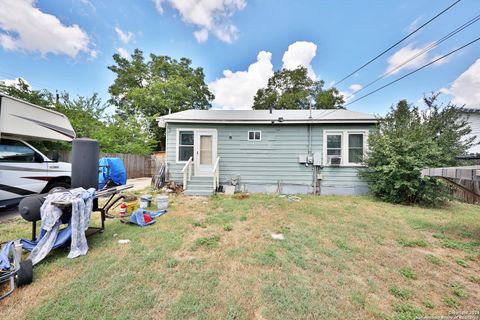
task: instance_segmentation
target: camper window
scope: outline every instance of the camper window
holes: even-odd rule
[[[0,139],[0,162],[19,162],[23,163],[40,162],[39,156],[37,155],[35,151],[26,145],[19,141],[6,139]]]

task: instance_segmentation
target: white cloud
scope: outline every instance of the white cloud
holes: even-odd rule
[[[435,47],[434,43],[427,43],[427,44],[420,46],[415,47],[413,44],[409,44],[395,52],[388,60],[388,65],[387,69],[384,74],[385,75],[389,74],[390,75],[396,74],[402,70],[411,70],[416,69],[426,64],[435,60],[442,55],[433,55],[431,50]],[[434,63],[434,65],[441,65],[449,62],[454,55],[444,58]],[[416,56],[416,58],[406,64],[405,62],[413,57]],[[423,54],[422,53],[423,50],[427,50]]]
[[[265,51],[261,51],[257,56],[257,61],[249,66],[247,71],[241,71],[233,72],[229,70],[224,70],[223,77],[212,82],[209,85],[210,90],[215,94],[215,99],[213,102],[214,107],[226,109],[251,109],[255,95],[258,89],[267,86],[268,80],[273,74],[273,66],[271,62],[272,53]]]
[[[453,103],[460,105],[465,105],[469,107],[473,107],[480,108],[480,57],[464,72],[455,80],[449,88],[442,88],[441,92],[447,93],[453,96]]]
[[[14,79],[8,79],[0,80],[0,84],[2,84],[6,86],[17,87],[15,88],[20,88],[20,80],[24,82],[28,87],[29,88],[31,88],[31,85],[24,79],[20,77],[18,77]]]
[[[402,66],[401,66],[405,61],[409,59],[413,56],[420,53],[422,50],[431,45],[430,43],[420,47],[415,47],[411,44],[408,45],[400,49],[391,56],[388,60],[388,67],[385,73],[395,74],[403,70],[411,70],[420,67],[431,60],[428,53],[419,56],[408,63]]]
[[[198,42],[201,43],[206,42],[208,40],[208,36],[209,36],[208,30],[203,28],[204,29],[199,30],[194,32],[194,35]]]
[[[307,68],[308,74],[313,80],[316,80],[316,76],[311,65],[311,62],[316,55],[317,46],[314,43],[305,41],[297,41],[289,46],[288,49],[284,54],[282,59],[283,63],[283,68],[292,70],[297,68],[300,66]]]
[[[231,19],[235,12],[244,9],[246,5],[246,0],[153,0],[157,11],[162,15],[164,11],[163,4],[166,3],[171,7],[179,12],[183,21],[188,24],[196,25],[200,29],[195,31],[194,35],[199,42],[205,42],[208,38],[208,34],[211,33],[224,42],[231,43],[238,37],[238,29],[232,24]]]
[[[352,99],[355,95],[357,91],[361,90],[364,87],[360,84],[353,84],[349,86],[348,90],[344,91],[339,91],[340,95],[342,95],[345,101],[346,102],[347,102]]]
[[[133,39],[133,33],[129,31],[126,32],[122,30],[118,27],[115,27],[115,30],[118,36],[122,43],[127,44]]]
[[[117,51],[119,55],[123,58],[128,59],[130,58],[130,55],[126,49],[119,47],[121,48],[117,48]]]
[[[56,16],[42,12],[35,5],[37,0],[2,0],[0,3],[0,45],[6,50],[15,51],[38,52],[43,55],[50,53],[57,54],[64,54],[74,58],[81,52],[85,52],[92,57],[96,56],[96,52],[90,48],[90,40],[88,34],[75,24],[68,26],[64,25]]]

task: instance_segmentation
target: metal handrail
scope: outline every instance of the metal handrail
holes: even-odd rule
[[[219,184],[219,165],[220,157],[217,157],[216,161],[213,168],[213,184],[214,192],[215,192]]]
[[[187,162],[183,168],[181,172],[183,173],[183,189],[186,190],[187,188],[187,182],[191,180],[192,170],[193,157],[190,157]]]

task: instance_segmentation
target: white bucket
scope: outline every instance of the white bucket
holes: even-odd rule
[[[152,195],[142,195],[140,198],[140,200],[139,207],[143,209],[147,208],[151,206],[152,199]]]
[[[162,195],[157,195],[156,199],[157,207],[158,210],[166,210],[168,206],[168,196]]]

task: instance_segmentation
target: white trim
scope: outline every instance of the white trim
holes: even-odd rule
[[[262,131],[260,130],[251,130],[247,131],[247,140],[250,141],[261,141],[262,139]],[[260,139],[255,139],[255,134],[257,131],[260,135]],[[250,132],[253,132],[254,134],[254,139],[250,139]]]
[[[182,131],[192,131],[193,133],[194,134],[195,129],[191,128],[178,128],[176,129],[175,144],[176,155],[175,157],[176,163],[181,164],[186,164],[188,160],[182,161],[179,160],[179,132]],[[193,148],[194,146],[195,142],[192,146]]]
[[[324,166],[332,166],[327,163],[327,135],[341,135],[342,138],[341,143],[341,164],[338,166],[347,167],[362,167],[365,166],[361,163],[352,163],[348,162],[349,144],[348,138],[349,134],[363,134],[363,149],[364,157],[366,156],[366,152],[368,149],[368,136],[369,130],[365,130],[345,129],[336,130],[332,129],[333,130],[323,130],[323,162],[322,160]]]
[[[214,172],[214,168],[215,162],[217,158],[217,130],[215,129],[205,128],[207,129],[201,129],[195,130],[194,135],[194,160],[196,155],[198,160],[200,158],[201,146],[199,137],[202,135],[212,136],[212,163],[209,165],[201,165],[199,161],[193,161],[194,167],[194,171],[196,176],[213,176]]]

